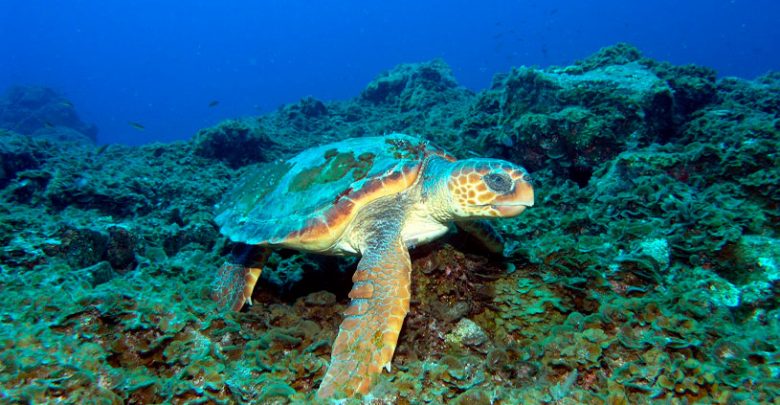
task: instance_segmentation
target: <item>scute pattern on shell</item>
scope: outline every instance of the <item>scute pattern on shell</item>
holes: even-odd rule
[[[284,163],[288,170],[276,178],[263,173],[254,172],[247,176],[247,180],[226,196],[218,208],[216,220],[224,234],[234,241],[252,244],[289,246],[304,250],[325,251],[337,241],[349,221],[368,203],[383,196],[399,192],[414,184],[424,157],[433,154],[453,160],[449,155],[421,139],[401,134],[391,134],[377,137],[354,138],[308,149]]]

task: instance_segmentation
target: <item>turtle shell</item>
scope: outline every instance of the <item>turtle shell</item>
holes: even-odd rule
[[[435,154],[454,161],[450,155],[423,140],[403,134],[392,134],[375,137],[354,138],[309,149],[284,162],[256,169],[247,174],[243,182],[229,193],[217,208],[216,222],[220,225],[222,233],[235,242],[273,246],[283,246],[310,251],[326,251],[333,247],[356,214],[369,203],[381,197],[401,192],[416,182],[425,157]]]

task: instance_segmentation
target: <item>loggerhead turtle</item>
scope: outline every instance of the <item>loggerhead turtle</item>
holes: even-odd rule
[[[233,241],[260,247],[263,252],[259,265],[250,265],[246,254],[236,255],[220,269],[215,282],[214,297],[222,308],[239,310],[245,302],[251,303],[251,295],[269,248],[282,247],[324,254],[362,256],[352,278],[351,301],[332,348],[331,361],[317,393],[320,398],[368,393],[384,366],[388,371],[404,319],[409,309],[411,264],[408,249],[443,235],[451,222],[474,235],[486,246],[497,252],[503,249],[501,236],[481,218],[513,217],[534,204],[534,192],[526,169],[506,161],[482,158],[458,160],[423,140],[403,134],[355,138],[309,149],[270,170],[252,172],[218,207],[216,219],[223,234]]]

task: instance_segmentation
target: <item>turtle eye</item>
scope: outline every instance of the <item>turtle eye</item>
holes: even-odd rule
[[[503,173],[492,173],[485,175],[482,179],[492,191],[503,194],[510,192],[512,189],[512,182],[511,178],[507,175]]]

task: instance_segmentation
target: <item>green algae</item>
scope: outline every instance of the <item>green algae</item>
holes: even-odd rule
[[[321,165],[303,169],[293,177],[289,186],[288,190],[292,192],[300,192],[305,191],[316,185],[324,184],[336,181],[344,178],[350,171],[354,180],[359,180],[365,177],[373,165],[374,154],[367,152],[355,157],[353,152],[339,152],[335,150],[330,150],[325,152],[324,156],[325,160]]]

